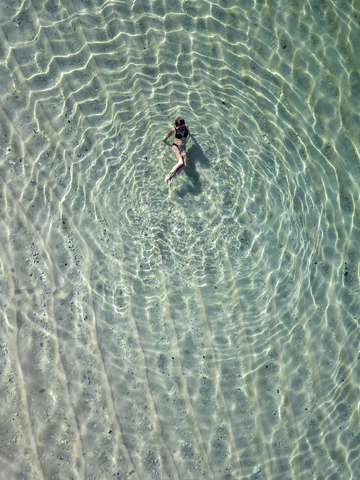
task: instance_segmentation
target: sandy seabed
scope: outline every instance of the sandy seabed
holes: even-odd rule
[[[360,478],[359,365],[360,316],[359,271],[360,211],[359,116],[360,88],[360,1],[341,0],[222,0],[216,1],[128,0],[0,0],[0,468],[0,479],[263,480],[347,480]],[[163,180],[176,161],[171,150],[172,139],[161,142],[179,115],[185,116],[191,133],[187,146],[188,165],[168,189]]]

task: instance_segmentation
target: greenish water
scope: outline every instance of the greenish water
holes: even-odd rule
[[[0,356],[0,477],[6,479],[165,479],[348,480],[360,477],[359,372],[359,251],[360,1],[337,0],[192,1],[0,0],[0,249]],[[192,133],[187,144],[188,166],[168,189],[163,180],[176,161],[171,150],[172,139],[161,142],[178,115],[184,116]]]

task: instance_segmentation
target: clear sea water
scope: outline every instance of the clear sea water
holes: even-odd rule
[[[355,480],[360,478],[359,355],[360,128],[360,0],[120,0],[0,0],[0,399],[0,479],[263,480]],[[168,188],[163,179],[175,163],[170,140],[161,142],[179,115],[184,117],[192,134],[187,143],[188,166]]]

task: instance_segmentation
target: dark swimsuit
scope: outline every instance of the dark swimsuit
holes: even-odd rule
[[[183,135],[178,131],[176,127],[175,128],[175,138],[182,139],[180,138],[185,137],[185,139],[188,135],[188,130],[185,126],[185,131]],[[181,154],[186,149],[183,147],[181,147],[174,143],[172,144],[176,146],[179,150]]]

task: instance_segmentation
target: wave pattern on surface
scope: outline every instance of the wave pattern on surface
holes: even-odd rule
[[[359,2],[340,0],[249,1],[81,0],[0,1],[0,214],[1,387],[2,391],[0,465],[4,478],[243,479],[358,479],[360,474],[359,393],[359,285],[360,195],[359,134]],[[163,180],[175,161],[169,145],[161,141],[178,115],[184,116],[191,130],[187,151],[189,165],[168,190]]]

